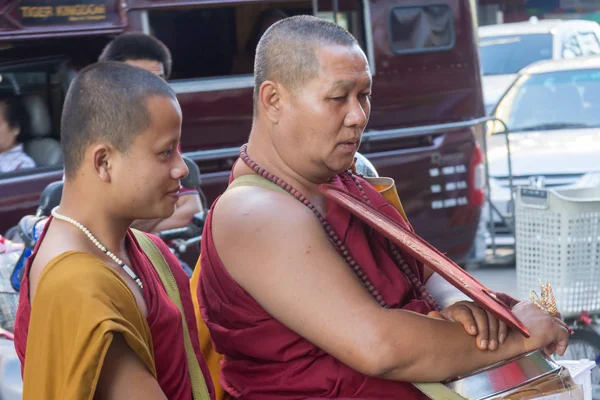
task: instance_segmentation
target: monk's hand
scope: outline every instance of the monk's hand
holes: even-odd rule
[[[496,350],[500,344],[504,342],[506,338],[508,330],[506,324],[474,303],[467,301],[461,301],[445,308],[440,313],[445,319],[462,324],[468,334],[476,337],[477,346],[482,350]]]
[[[496,297],[498,301],[499,301],[504,304],[509,308],[511,309],[517,305],[521,301],[517,299],[516,299],[505,293],[497,292],[492,292]]]

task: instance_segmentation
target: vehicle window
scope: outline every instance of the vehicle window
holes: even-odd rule
[[[572,34],[565,39],[562,46],[562,58],[569,59],[582,56],[583,53],[578,40],[576,34]]]
[[[0,179],[10,176],[21,175],[26,175],[32,172],[62,168],[62,153],[59,142],[60,122],[60,116],[64,94],[58,72],[38,71],[22,71],[8,69],[0,72]]]
[[[426,6],[395,7],[391,9],[390,14],[389,34],[391,47],[395,54],[399,54],[446,50],[450,49],[454,46],[455,38],[454,25],[452,9],[447,5],[429,5]]]
[[[79,69],[96,61],[104,46],[111,40],[111,36],[92,35],[79,37],[28,40],[11,43],[11,45],[0,48],[0,53],[3,63],[0,69],[0,97],[19,97],[23,104],[22,111],[22,126],[18,141],[23,147],[24,152],[35,161],[35,168],[21,168],[8,172],[0,172],[0,180],[20,176],[24,176],[62,169],[62,152],[60,146],[60,121],[64,99],[69,85]]]
[[[290,16],[305,14],[313,15],[312,0],[292,3],[269,3],[268,8],[263,4],[241,4],[233,6],[216,8],[205,8],[161,9],[149,11],[150,32],[164,42],[171,51],[173,59],[173,67],[171,79],[175,80],[197,78],[208,78],[253,74],[254,55],[256,47],[261,36],[273,23]],[[332,11],[325,8],[319,10],[317,16],[330,20],[335,20],[354,34],[361,43],[363,32],[361,3],[357,0],[339,0],[338,5],[338,12],[334,18]]]
[[[578,32],[578,39],[583,55],[600,55],[600,42],[596,33],[587,31],[589,32]]]
[[[510,130],[514,132],[537,130],[596,127],[600,126],[600,68],[591,70],[563,71],[531,75],[525,75],[519,78],[500,102],[496,110],[495,115],[507,123]]]
[[[483,75],[515,74],[528,65],[541,60],[552,59],[552,34],[528,34],[526,35],[510,35],[480,38],[479,44],[480,52],[480,58]]]

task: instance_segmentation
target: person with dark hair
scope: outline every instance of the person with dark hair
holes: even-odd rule
[[[172,58],[169,49],[158,39],[146,34],[138,32],[130,32],[121,34],[106,46],[99,57],[99,61],[119,61],[148,70],[154,73],[165,80],[170,77],[172,65]]]
[[[170,50],[159,40],[143,33],[123,33],[107,45],[100,56],[98,61],[118,61],[147,70],[164,79],[169,79],[172,64]],[[139,220],[134,222],[132,226],[146,232],[155,233],[165,230],[184,227],[192,221],[194,215],[202,211],[202,204],[198,190],[194,188],[188,188],[184,186],[177,201],[175,212],[169,218],[163,219]],[[188,266],[182,262],[187,272],[192,273]]]
[[[23,145],[19,140],[23,133],[23,127],[26,116],[25,110],[20,98],[13,96],[0,96],[0,173],[6,173],[26,169],[36,168],[36,165],[33,159],[24,152]]]
[[[74,79],[66,96],[61,121],[61,142],[64,154],[65,181],[60,205],[53,210],[33,254],[28,261],[22,282],[15,326],[15,346],[22,364],[24,399],[115,399],[120,398],[214,400],[214,391],[208,369],[200,353],[188,277],[167,247],[159,238],[129,228],[134,219],[167,218],[173,213],[180,189],[180,182],[189,171],[177,149],[180,140],[182,115],[175,94],[166,82],[148,71],[119,62],[105,62],[88,66]]]
[[[245,74],[252,73],[256,48],[261,37],[270,26],[276,22],[288,17],[286,13],[280,9],[275,8],[273,9],[267,9],[260,12],[246,42],[245,47],[235,55],[231,72],[233,74]]]
[[[570,334],[563,322],[529,302],[519,302],[503,294],[496,294],[530,330],[531,338],[526,338],[465,298],[455,288],[443,297],[432,293],[448,282],[416,259],[321,193],[319,185],[326,183],[355,196],[410,231],[411,227],[400,211],[364,179],[352,172],[355,156],[370,115],[372,78],[367,58],[353,36],[338,25],[308,15],[283,19],[267,29],[256,50],[254,100],[255,113],[248,144],[242,147],[227,191],[212,205],[203,234],[201,258],[192,279],[192,286],[200,274],[196,292],[199,307],[218,353],[223,354],[221,382],[227,391],[238,399],[277,400],[311,398],[410,399],[428,398],[409,382],[439,382],[537,349],[564,354]]]

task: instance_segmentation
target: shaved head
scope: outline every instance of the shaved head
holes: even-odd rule
[[[316,52],[316,47],[324,45],[359,46],[355,38],[345,29],[338,25],[316,17],[303,15],[287,18],[279,21],[271,26],[260,39],[256,51],[254,69],[255,78],[254,91],[255,115],[257,108],[257,102],[261,85],[268,80],[275,81],[292,91],[296,91],[302,88],[303,84],[316,76],[319,70],[319,62]]]
[[[146,101],[152,96],[162,96],[176,101],[176,95],[164,80],[148,71],[119,62],[99,62],[83,69],[71,84],[65,100],[61,122],[61,142],[63,149],[65,174],[67,178],[72,178],[82,163],[85,152],[90,145],[100,142],[109,143],[122,152],[126,152],[136,136],[144,131],[151,123],[151,118]]]

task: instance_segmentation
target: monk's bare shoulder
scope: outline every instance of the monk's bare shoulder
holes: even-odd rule
[[[235,262],[236,256],[249,261],[249,257],[262,259],[277,257],[282,251],[292,254],[310,245],[313,240],[322,243],[328,243],[327,237],[320,223],[311,211],[304,205],[288,194],[257,187],[238,187],[226,192],[218,201],[213,211],[212,222],[212,236],[218,253],[229,271],[236,266],[244,266],[248,263]],[[278,249],[277,253],[267,249]],[[262,255],[256,254],[260,251]]]
[[[289,194],[252,186],[241,186],[228,191],[221,197],[215,206],[212,223],[214,240],[223,234],[227,235],[244,232],[249,233],[254,232],[269,233],[269,229],[291,224],[299,228],[314,230],[323,230],[314,215],[308,208]]]

